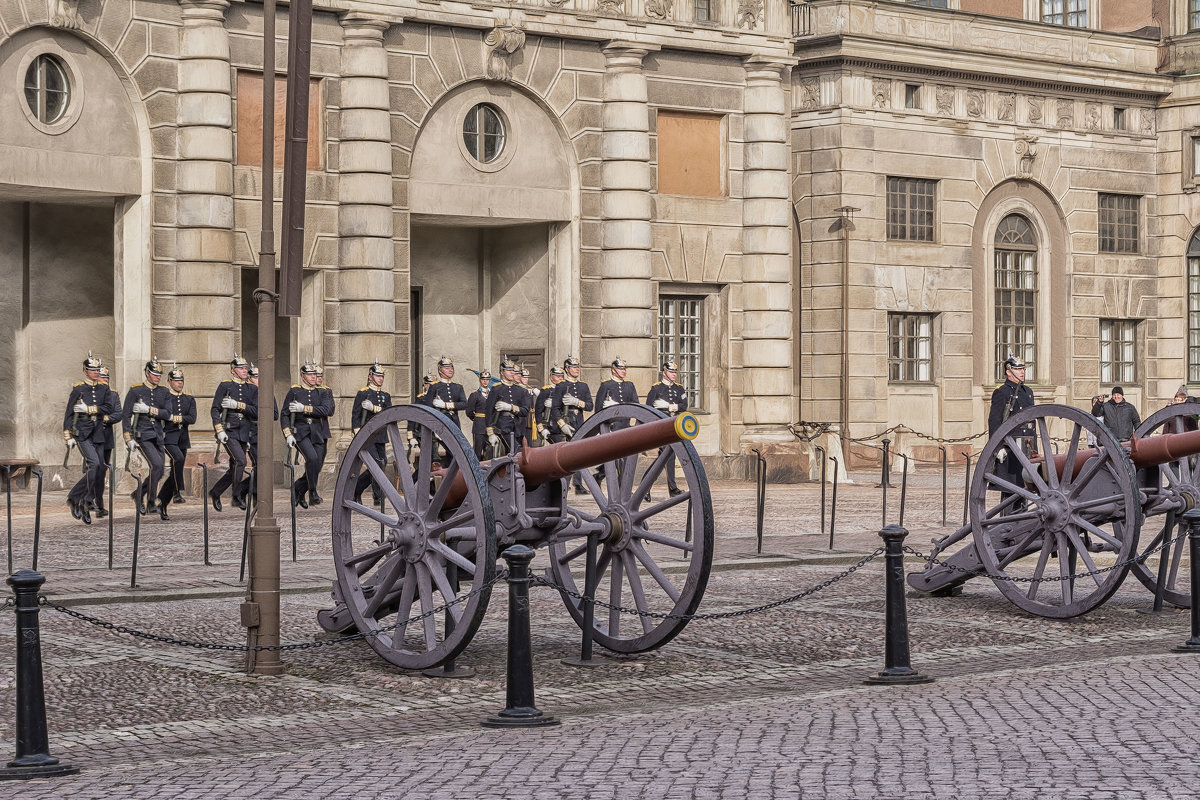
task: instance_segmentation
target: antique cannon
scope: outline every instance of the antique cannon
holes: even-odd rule
[[[988,574],[1010,602],[1038,616],[1064,619],[1089,612],[1111,597],[1130,571],[1148,588],[1173,605],[1188,606],[1191,592],[1179,567],[1185,551],[1180,515],[1200,501],[1200,434],[1194,422],[1200,403],[1185,403],[1164,408],[1141,423],[1130,442],[1118,442],[1109,429],[1083,410],[1061,405],[1038,406],[1013,414],[982,448],[968,494],[969,523],[937,541],[923,570],[908,575],[911,588],[937,594],[953,594],[975,574]],[[997,466],[996,455],[1005,446],[1023,467],[1023,486],[1011,483]],[[1140,529],[1146,518],[1163,516],[1163,527],[1143,549],[1138,551]],[[937,564],[933,559],[970,536],[973,542]],[[1173,545],[1162,549],[1162,542],[1174,539]],[[1105,554],[1101,564],[1092,554]]]
[[[588,536],[599,536],[597,599],[643,612],[682,615],[696,611],[708,580],[713,550],[713,516],[706,476],[691,441],[700,428],[691,413],[672,418],[644,405],[616,405],[585,420],[570,442],[523,449],[517,454],[480,463],[458,426],[435,409],[413,405],[389,408],[378,414],[356,434],[339,469],[333,504],[334,608],[318,612],[319,623],[331,633],[359,629],[382,658],[402,668],[421,669],[440,664],[461,654],[479,628],[488,603],[498,552],[515,543],[549,548],[548,579],[570,591],[582,593],[583,581],[571,572],[584,566]],[[596,610],[593,640],[615,652],[632,653],[658,648],[679,633],[687,621]],[[382,508],[355,501],[355,489],[361,470],[368,470],[384,494]],[[659,482],[670,457],[674,455],[686,481],[686,490],[672,497]],[[374,457],[379,443],[389,446],[399,472],[394,485]],[[419,456],[411,473],[407,466],[404,443],[411,425],[418,429]],[[562,591],[569,614],[581,625],[584,617],[579,599]],[[587,491],[568,497],[568,477],[578,472]],[[446,613],[426,613],[456,599],[462,600]],[[445,458],[446,468],[438,469],[436,457]]]

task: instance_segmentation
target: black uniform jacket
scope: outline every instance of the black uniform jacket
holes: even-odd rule
[[[369,384],[364,386],[357,392],[352,405],[351,416],[351,422],[352,432],[355,433],[379,411],[391,407],[391,395],[382,389]],[[369,411],[363,408],[363,401],[370,401],[375,407],[375,411]]]
[[[85,380],[75,384],[72,388],[66,406],[63,423],[64,439],[68,437],[103,445],[106,431],[105,415],[120,417],[120,408],[117,402],[117,395],[106,385]],[[74,408],[80,400],[88,406],[87,412],[74,413]]]
[[[258,409],[258,388],[249,382],[232,379],[221,382],[216,389],[210,411],[215,431],[224,430],[232,438],[244,443],[248,443],[257,419]],[[226,397],[230,397],[238,403],[238,407],[234,409],[222,409],[222,400]]]
[[[195,424],[197,417],[197,405],[194,397],[184,391],[178,394],[169,390],[166,410],[167,416],[163,423],[165,443],[175,445],[185,450],[191,447],[189,432],[190,425]]]
[[[675,414],[685,412],[688,407],[687,392],[685,388],[678,383],[666,384],[660,381],[653,385],[647,394],[645,404],[653,408],[656,401],[663,400],[670,404],[678,405]],[[667,411],[664,409],[657,409],[661,411]]]
[[[122,413],[127,442],[130,438],[147,442],[163,442],[163,422],[169,415],[167,411],[169,390],[166,386],[138,383],[130,387],[125,397]],[[140,401],[149,406],[149,411],[137,415],[132,411],[134,404]]]
[[[285,437],[290,434],[299,439],[306,438],[312,441],[323,442],[330,438],[330,428],[327,419],[335,412],[332,391],[323,386],[311,387],[296,384],[290,388],[282,403],[280,422]],[[305,407],[303,411],[292,413],[289,409],[292,402],[298,402]]]

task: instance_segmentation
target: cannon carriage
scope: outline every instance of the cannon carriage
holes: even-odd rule
[[[1068,618],[1087,613],[1111,598],[1130,572],[1152,592],[1173,605],[1188,606],[1191,591],[1180,565],[1186,554],[1180,514],[1200,504],[1200,435],[1194,423],[1200,402],[1168,406],[1145,419],[1129,442],[1121,442],[1100,422],[1082,410],[1063,405],[1041,405],[1012,414],[981,450],[968,495],[968,524],[937,540],[924,568],[907,576],[911,588],[932,594],[954,594],[971,578],[987,574],[1006,598],[1031,614],[1049,618]],[[997,455],[1003,449],[1020,462],[1024,481],[1012,483],[997,465]],[[1157,530],[1148,540],[1140,534],[1145,524]],[[946,558],[943,553],[970,538],[970,542]]]
[[[436,410],[416,405],[396,406],[379,413],[358,431],[340,467],[333,498],[334,607],[318,613],[318,622],[329,632],[363,631],[378,654],[399,668],[424,669],[452,660],[467,647],[484,618],[499,552],[516,543],[548,549],[547,579],[567,590],[561,593],[569,614],[582,626],[581,578],[589,536],[599,537],[597,599],[643,612],[678,615],[694,613],[706,587],[712,559],[713,515],[707,480],[691,440],[698,434],[698,420],[690,413],[671,418],[652,408],[631,404],[612,406],[588,418],[570,442],[535,447],[480,463],[457,424]],[[612,609],[593,622],[594,642],[619,653],[636,653],[662,646],[681,631],[686,620],[624,615]],[[355,487],[362,470],[368,470],[383,493],[381,507],[354,500]],[[673,497],[659,483],[671,455],[675,458],[688,488]],[[390,449],[398,468],[394,484],[374,457],[379,443]],[[407,468],[404,445],[410,426],[416,428],[419,453],[411,473]],[[569,495],[569,476],[580,475],[586,492]],[[430,612],[457,599],[445,614]]]

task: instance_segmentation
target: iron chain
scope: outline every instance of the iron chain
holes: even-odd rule
[[[15,598],[11,597],[7,597],[4,601],[3,605],[0,610],[6,610],[10,608],[14,608],[16,604]]]
[[[884,552],[884,548],[880,547],[840,573],[825,581],[801,592],[786,598],[762,605],[735,611],[706,614],[677,614],[633,609],[594,599],[560,585],[542,576],[532,576],[533,582],[549,587],[582,602],[591,602],[595,605],[629,615],[665,620],[715,620],[740,617],[769,610],[801,600],[826,588],[849,576]]]
[[[84,614],[54,603],[42,594],[38,599],[40,604],[80,620],[117,633],[125,634],[141,639],[197,649],[238,652],[291,651],[320,648],[369,638],[433,616],[488,590],[498,582],[508,578],[508,570],[501,570],[493,579],[468,593],[445,604],[416,616],[375,630],[327,640],[267,646],[238,645],[209,642],[197,642],[144,632]]]
[[[1005,575],[996,575],[986,572],[962,568],[918,551],[906,545],[902,546],[905,552],[931,564],[972,577],[984,577],[995,580],[1017,583],[1050,583],[1103,574],[1139,563],[1143,563],[1149,556],[1166,548],[1187,537],[1188,533],[1184,532],[1175,538],[1164,542],[1151,550],[1122,562],[1103,568],[1082,572],[1073,572],[1065,576],[1060,575],[1036,578],[1022,578]]]

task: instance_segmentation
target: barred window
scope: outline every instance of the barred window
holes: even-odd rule
[[[1200,383],[1200,228],[1193,235],[1190,241],[1187,254],[1187,315],[1188,337],[1188,383]]]
[[[687,390],[689,408],[700,407],[701,372],[703,364],[702,355],[702,325],[703,297],[691,295],[676,296],[664,295],[659,298],[659,334],[658,339],[659,365],[671,359],[678,363],[678,383]]]
[[[1136,320],[1109,319],[1100,321],[1100,383],[1130,383],[1137,380],[1135,365]]]
[[[913,178],[887,177],[887,239],[892,240],[925,241],[930,242],[934,241],[934,203],[936,184],[935,180]]]
[[[995,235],[994,294],[995,318],[995,377],[998,383],[1004,380],[1004,361],[1012,354],[1027,363],[1027,373],[1033,381],[1037,373],[1035,364],[1037,336],[1036,320],[1037,286],[1037,243],[1032,227],[1026,217],[1011,213],[1000,222]]]
[[[1190,0],[1189,5],[1189,31],[1200,29],[1200,0]]]
[[[694,0],[693,9],[694,7],[694,20],[704,22],[712,20],[711,11],[711,0]]]
[[[1140,197],[1135,195],[1111,194],[1099,193],[1098,216],[1099,251],[1106,253],[1139,253],[1139,213]]]
[[[932,339],[933,315],[919,314],[888,313],[889,335],[889,382],[927,382],[932,380]]]
[[[1041,22],[1071,27],[1085,28],[1088,24],[1088,5],[1087,0],[1041,0]]]

